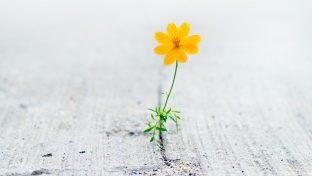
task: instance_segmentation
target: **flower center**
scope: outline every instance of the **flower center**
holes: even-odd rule
[[[178,37],[174,37],[172,40],[172,42],[175,46],[175,48],[179,48],[180,40]]]

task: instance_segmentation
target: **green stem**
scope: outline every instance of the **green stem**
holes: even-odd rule
[[[170,90],[166,98],[165,104],[162,111],[164,111],[168,102],[168,100],[171,94],[175,80],[178,66],[178,61],[176,61],[176,64],[174,74],[173,80],[171,85]]]

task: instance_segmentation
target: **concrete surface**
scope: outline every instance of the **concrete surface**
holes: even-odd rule
[[[194,175],[229,176],[244,175],[305,176],[312,175],[312,32],[312,1],[232,1],[228,0],[214,1],[124,1],[120,0],[108,1],[9,1],[1,0],[0,5],[0,175]],[[188,21],[191,25],[191,33],[199,33],[202,37],[199,54],[189,57],[188,62],[179,68],[176,83],[170,105],[182,112],[181,130],[177,134],[172,126],[170,132],[165,135],[165,151],[161,152],[156,146],[148,143],[148,135],[143,134],[148,113],[147,109],[155,106],[161,100],[161,91],[168,90],[174,66],[166,67],[162,64],[162,58],[153,54],[152,50],[156,43],[153,38],[154,32],[165,30],[166,24],[171,21],[178,23]]]

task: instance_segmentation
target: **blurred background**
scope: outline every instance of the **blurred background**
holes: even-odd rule
[[[63,60],[71,60],[73,65],[78,59],[101,57],[105,60],[119,64],[126,58],[116,58],[119,52],[133,52],[139,56],[130,59],[136,62],[141,56],[152,62],[158,63],[160,59],[151,52],[156,43],[153,38],[154,31],[164,31],[167,23],[172,22],[179,24],[187,20],[191,25],[191,33],[197,33],[202,35],[201,50],[200,55],[195,57],[190,64],[202,63],[208,60],[212,65],[220,62],[238,67],[248,66],[251,70],[266,69],[282,70],[287,69],[288,73],[297,72],[304,72],[305,68],[310,67],[311,29],[311,1],[306,0],[268,1],[246,1],[242,0],[236,1],[231,0],[211,1],[198,0],[190,1],[183,0],[171,1],[124,1],[120,0],[110,1],[50,1],[46,0],[12,1],[1,0],[0,5],[1,69],[12,69],[14,62],[31,67],[44,66],[47,60],[53,59],[51,67],[57,68],[57,64],[62,65]],[[232,60],[242,60],[246,63],[243,65]],[[29,58],[36,58],[33,62],[29,63]],[[296,67],[288,62],[297,62]]]

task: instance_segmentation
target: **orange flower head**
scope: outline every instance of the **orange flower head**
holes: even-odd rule
[[[160,45],[153,49],[156,54],[165,55],[164,62],[165,65],[169,65],[176,61],[183,63],[187,61],[187,58],[186,53],[191,54],[195,54],[199,51],[197,45],[200,41],[200,36],[198,35],[192,35],[188,37],[189,32],[190,30],[190,26],[188,23],[184,22],[179,28],[173,23],[169,23],[167,27],[167,34],[166,34],[162,32],[156,32],[155,34],[155,38],[156,40]]]

